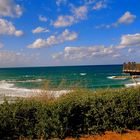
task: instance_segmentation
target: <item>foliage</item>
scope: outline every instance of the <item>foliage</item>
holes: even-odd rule
[[[73,90],[73,92],[66,95],[62,96],[54,101],[49,102],[47,99],[46,102],[42,102],[39,100],[31,99],[33,100],[23,100],[19,99],[14,103],[9,103],[6,101],[0,105],[0,139],[17,139],[20,137],[24,137],[33,139],[42,138],[48,139],[51,138],[59,138],[63,139],[64,137],[71,136],[77,137],[81,135],[88,134],[104,133],[106,130],[112,131],[117,131],[122,132],[127,129],[132,130],[140,130],[140,87],[136,88],[118,89],[111,89],[92,91],[83,89]]]

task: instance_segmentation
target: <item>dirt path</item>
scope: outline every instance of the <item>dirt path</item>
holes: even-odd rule
[[[80,138],[80,140],[140,140],[140,131],[129,131],[129,132],[124,134],[120,134],[113,132],[106,132],[104,135],[100,136],[99,135],[93,136],[88,136]],[[68,140],[74,140],[76,139],[70,138],[65,139]]]

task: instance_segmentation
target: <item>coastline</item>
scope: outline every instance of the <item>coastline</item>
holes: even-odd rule
[[[27,98],[41,96],[44,94],[46,94],[51,97],[57,98],[63,95],[71,92],[72,88],[73,87],[68,87],[66,88],[64,84],[65,89],[64,87],[63,89],[63,85],[62,83],[61,87],[53,89],[54,88],[50,89],[48,84],[46,89],[42,89],[46,87],[43,87],[39,89],[35,89],[21,88],[15,86],[14,84],[6,82],[7,81],[1,81],[0,84],[0,102],[2,103],[4,99],[7,99],[5,98],[12,100],[12,101],[17,99],[20,98]],[[130,83],[128,83],[123,86],[125,87],[109,88],[112,89],[118,89],[125,88],[136,87],[140,85],[140,82],[134,83],[133,81]],[[129,76],[111,76],[106,78],[113,80],[118,80],[118,81],[122,80],[131,79],[131,77]],[[99,89],[104,90],[108,89],[108,87],[104,88],[99,88]],[[138,77],[134,77],[138,80],[140,80],[139,76],[136,76]],[[89,89],[94,91],[98,90],[98,89]],[[77,88],[85,89],[87,88],[78,87]],[[35,82],[37,81],[35,80],[34,80]],[[28,81],[30,81],[29,79]]]
[[[25,98],[38,96],[42,91],[44,87],[42,86],[47,85],[45,89],[48,93],[46,94],[52,94],[53,91],[54,97],[58,97],[69,92],[72,88],[80,88],[89,89],[94,91],[98,89],[103,89],[110,88],[114,89],[119,88],[131,87],[136,86],[136,84],[132,81],[131,76],[123,74],[122,71],[122,65],[100,65],[96,66],[85,66],[57,67],[57,69],[54,67],[41,67],[33,68],[35,67],[29,68],[10,68],[0,69],[1,73],[0,74],[0,98],[1,102],[6,96],[9,100],[11,98],[10,97],[14,99],[19,98]],[[139,85],[140,85],[140,81],[139,83],[140,78],[139,76],[135,76],[136,80],[138,80],[137,85]]]

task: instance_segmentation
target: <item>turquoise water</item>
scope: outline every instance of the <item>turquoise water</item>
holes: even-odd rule
[[[54,67],[43,67],[23,68],[1,68],[0,71],[0,89],[4,88],[8,88],[8,89],[14,87],[14,88],[35,89],[39,89],[44,81],[44,80],[48,80],[51,81],[52,85],[56,88],[62,81],[66,81],[63,83],[65,83],[67,87],[71,85],[76,85],[80,87],[93,88],[91,89],[101,88],[105,88],[109,87],[114,88],[119,87],[123,87],[127,84],[131,82],[130,80],[126,79],[120,79],[116,80],[111,78],[113,76],[117,76],[124,75],[122,72],[122,65],[99,65],[97,66],[74,66]],[[9,87],[8,86],[9,83]]]

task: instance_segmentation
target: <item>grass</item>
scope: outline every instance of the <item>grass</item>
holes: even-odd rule
[[[110,89],[98,90],[94,91],[80,88],[71,89],[71,93],[64,95],[59,98],[48,98],[48,93],[44,93],[41,97],[32,98],[28,99],[19,99],[14,103],[10,104],[6,101],[0,105],[0,139],[17,139],[22,138],[35,139],[39,139],[43,138],[45,139],[58,138],[63,139],[66,137],[79,137],[83,135],[87,135],[102,134],[106,131],[125,132],[125,130],[140,130],[140,86],[135,88]]]

